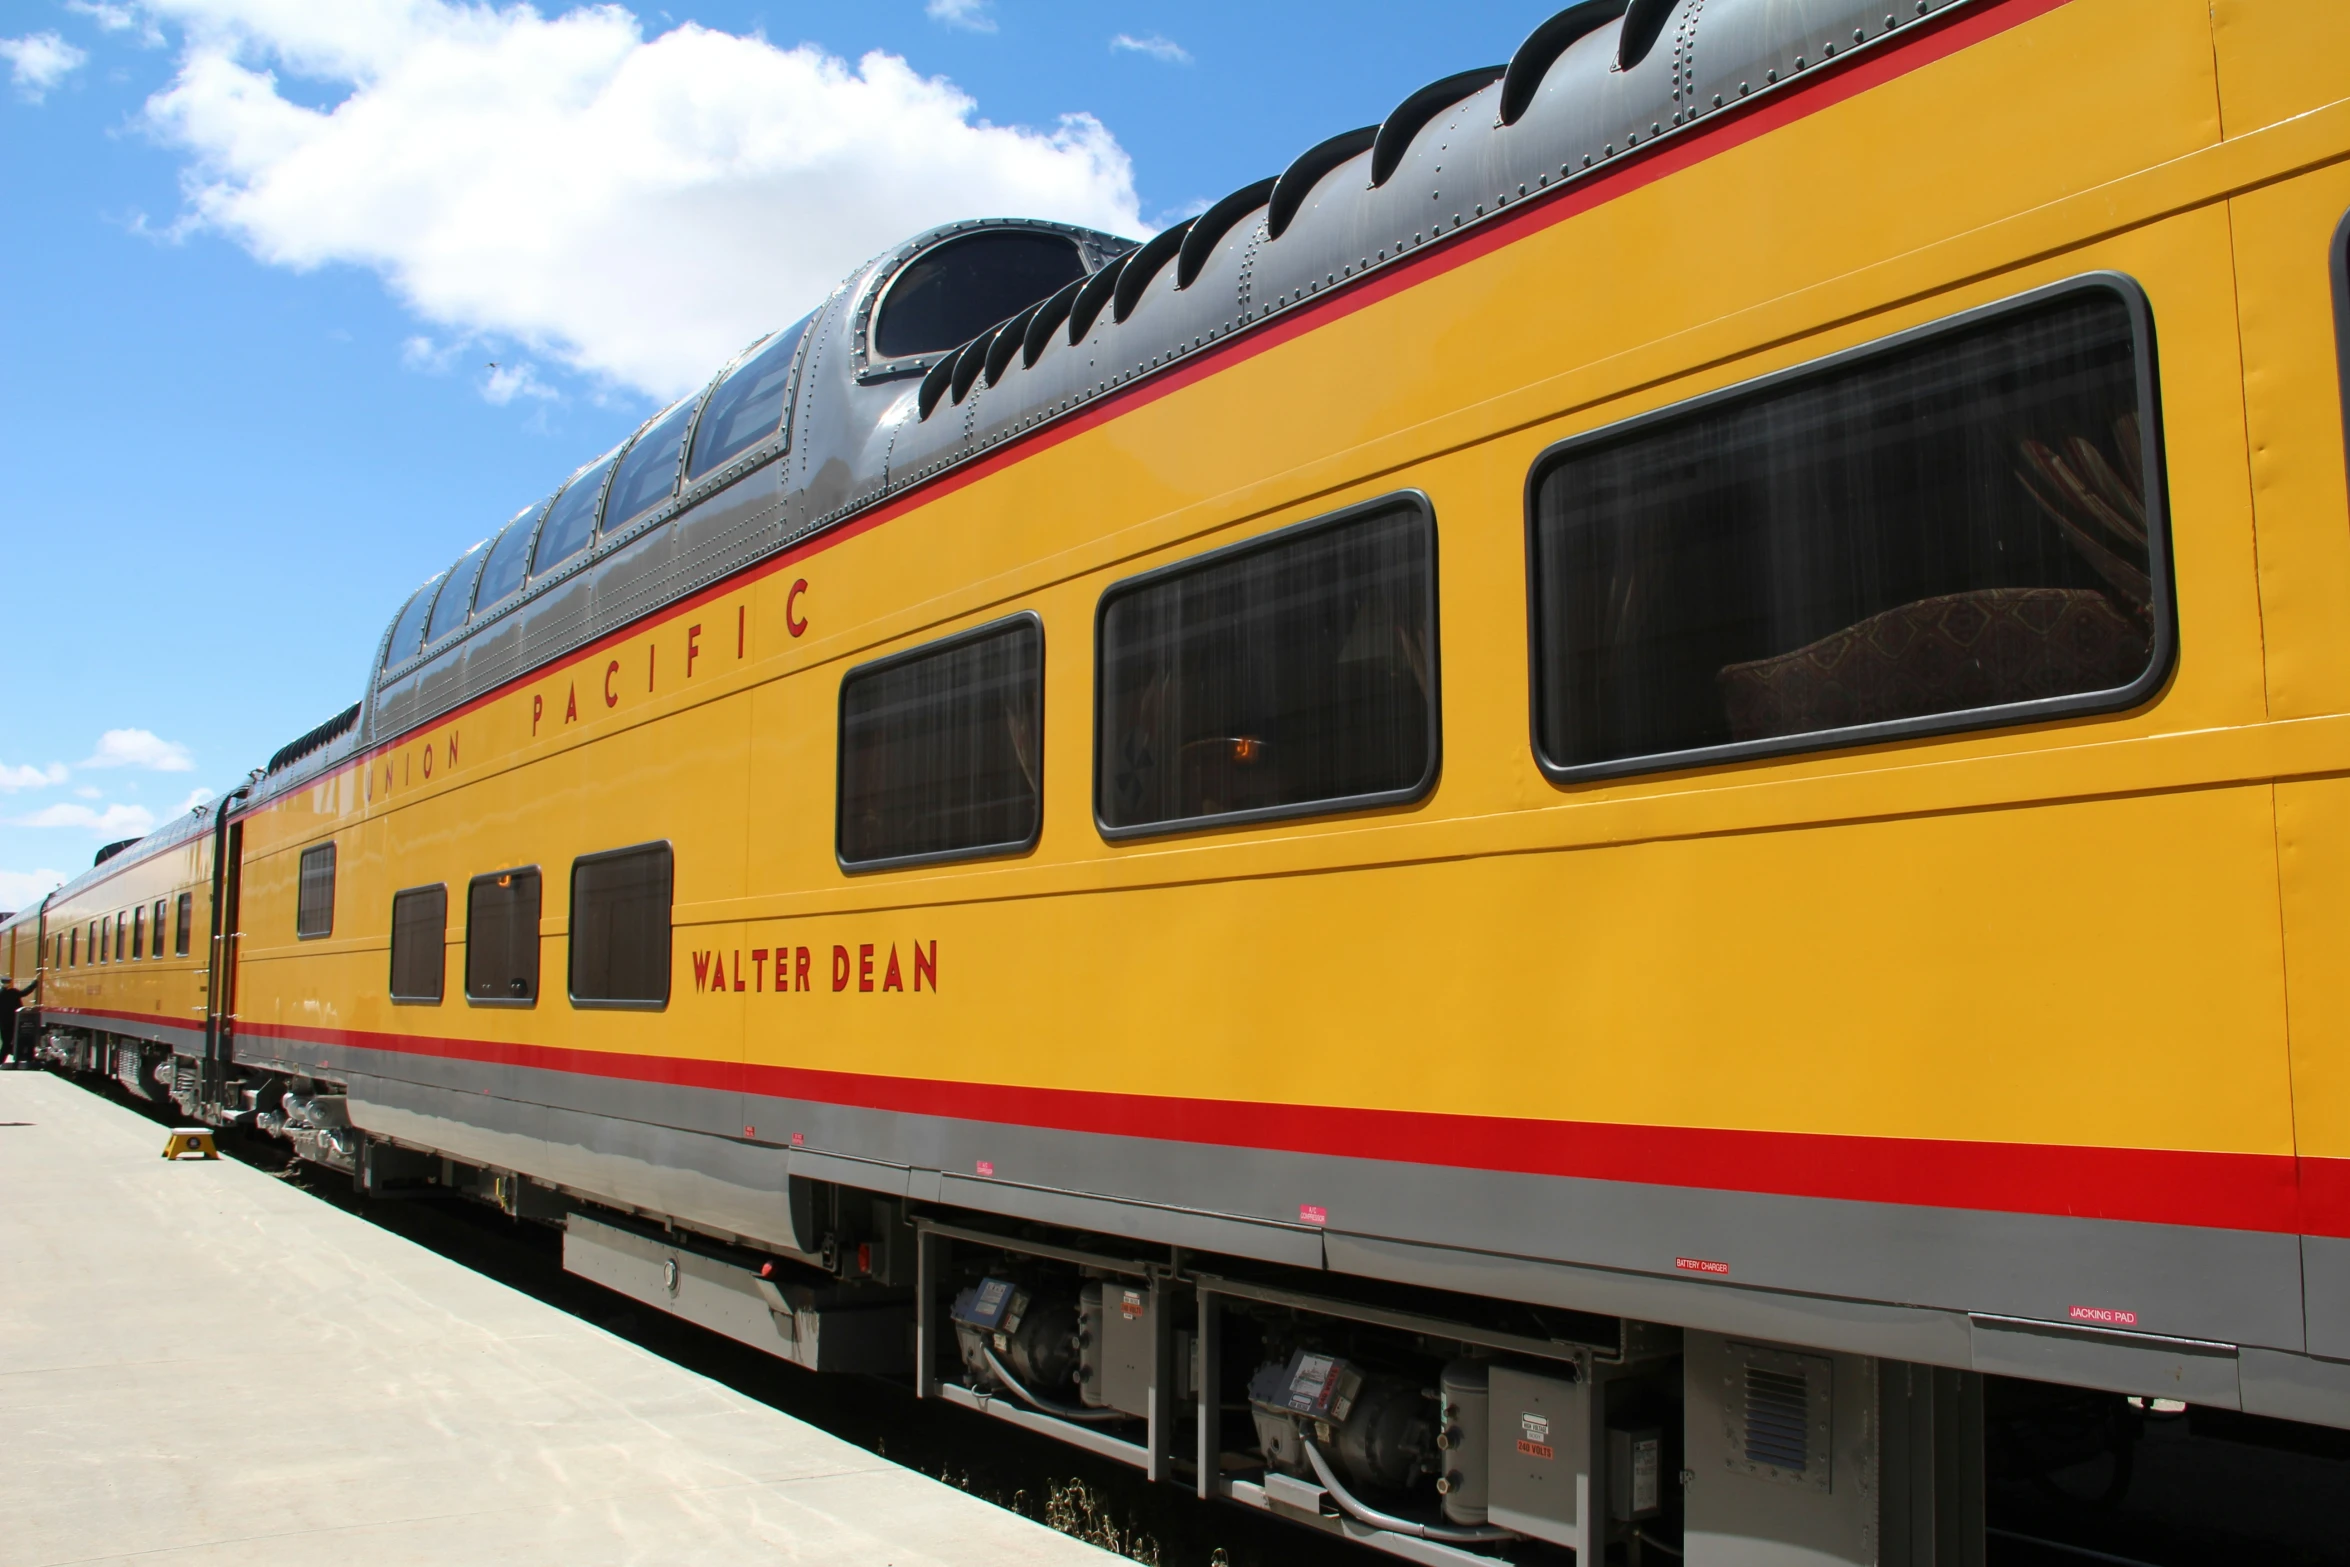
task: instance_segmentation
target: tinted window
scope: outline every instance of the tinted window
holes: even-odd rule
[[[520,869],[474,878],[469,887],[466,942],[466,994],[469,1001],[480,1003],[533,1004],[538,986],[539,957],[540,875],[536,869]]]
[[[464,625],[469,615],[475,580],[483,560],[482,545],[476,544],[450,570],[446,586],[438,596],[424,640],[429,645]]]
[[[569,992],[576,1003],[661,1005],[667,1002],[669,989],[673,854],[668,844],[653,844],[580,858],[572,867]]]
[[[588,543],[594,531],[597,504],[612,462],[609,458],[576,477],[555,500],[541,529],[531,568],[534,574],[545,571],[579,553]]]
[[[629,450],[617,471],[605,512],[608,527],[616,527],[673,494],[684,432],[692,417],[696,399],[688,397],[664,414]]]
[[[145,960],[146,911],[144,905],[133,911],[131,924],[132,934],[131,938],[130,955],[133,959]]]
[[[1413,797],[1434,782],[1438,746],[1435,689],[1435,548],[1433,520],[1418,499],[1402,499],[1279,535],[1109,589],[1104,597],[1099,641],[1097,811],[1105,831],[1167,828],[1219,817],[1302,813]]]
[[[121,962],[125,956],[125,943],[128,925],[127,915],[119,915],[113,919],[112,959]]]
[[[388,669],[418,651],[422,643],[424,627],[442,578],[436,577],[414,596],[398,617],[386,647],[384,667]]]
[[[535,519],[543,507],[542,503],[525,509],[497,537],[486,558],[475,593],[475,609],[485,610],[509,597],[520,588],[524,579]]]
[[[726,378],[714,392],[696,428],[688,476],[691,481],[729,461],[778,430],[781,424],[794,354],[812,316],[777,334]]]
[[[444,992],[447,891],[443,885],[397,891],[393,901],[390,962],[390,996],[397,1001],[439,1004]]]
[[[152,952],[154,957],[161,958],[167,954],[167,926],[169,905],[168,900],[159,900],[154,904],[152,927],[153,941]]]
[[[332,932],[336,857],[334,844],[326,843],[304,850],[300,855],[297,922],[297,935],[304,940],[329,936]]]
[[[1537,742],[1551,767],[1617,766],[1742,743],[1783,748],[1797,737],[1968,712],[1992,723],[2025,715],[1989,711],[2125,689],[2148,673],[2162,632],[2160,480],[2145,421],[2131,309],[2116,294],[2096,287],[1787,379],[1563,449],[1536,469],[1532,523]]]
[[[1033,617],[1021,618],[850,672],[842,683],[837,850],[843,865],[860,868],[930,858],[1022,850],[1035,842],[1041,816],[1042,630]]]
[[[175,913],[175,936],[174,945],[175,955],[186,956],[190,954],[192,935],[192,894],[184,892],[178,895]]]
[[[972,235],[939,245],[911,262],[890,285],[873,335],[874,357],[891,358],[932,353],[958,346],[1085,274],[1076,246],[1069,240],[1034,232],[999,231]]]

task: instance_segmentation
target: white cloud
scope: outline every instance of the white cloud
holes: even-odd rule
[[[95,786],[87,785],[75,787],[74,794],[77,798],[93,800],[102,798],[104,791]]]
[[[412,335],[402,342],[402,361],[409,369],[445,374],[465,344],[461,343],[442,344],[425,335]]]
[[[66,0],[65,9],[72,13],[90,17],[103,32],[118,32],[128,30],[138,24],[138,17],[126,6],[110,3],[106,0]]]
[[[32,102],[39,103],[49,90],[87,61],[86,52],[64,40],[57,32],[47,30],[15,38],[0,38],[0,57],[9,63],[12,82],[21,96]]]
[[[928,0],[925,9],[926,15],[949,26],[977,32],[994,33],[998,25],[990,13],[993,0]]]
[[[1155,34],[1140,38],[1120,32],[1110,40],[1110,48],[1114,51],[1141,53],[1168,64],[1191,64],[1193,56],[1179,44],[1163,35]]]
[[[64,872],[44,868],[27,871],[0,870],[0,908],[12,912],[20,911],[33,907],[47,894],[63,884],[68,878]]]
[[[160,29],[149,19],[142,17],[128,5],[115,3],[110,0],[66,0],[65,10],[90,18],[103,32],[116,33],[138,29],[140,43],[147,47],[158,47],[165,41]]]
[[[1128,232],[1140,229],[1129,157],[1091,115],[1068,114],[1050,131],[988,124],[964,92],[883,52],[849,63],[808,44],[788,49],[687,23],[647,42],[635,17],[613,4],[547,18],[524,4],[500,10],[439,0],[147,0],[147,9],[185,24],[177,77],[146,105],[150,129],[188,154],[186,226],[208,226],[231,235],[264,262],[300,269],[345,262],[376,270],[415,312],[450,335],[495,334],[539,356],[663,398],[689,389],[757,333],[804,314],[854,265],[934,223],[978,215],[1029,214]],[[341,101],[315,109],[281,91],[279,71],[342,91]],[[966,22],[984,10],[949,5]]]
[[[171,813],[172,818],[186,814],[214,798],[215,791],[204,787],[197,787],[190,792]]]
[[[32,828],[83,828],[109,839],[145,835],[155,824],[154,813],[141,806],[119,803],[107,805],[102,812],[85,805],[57,803],[26,816],[10,819],[8,825]]]
[[[494,362],[487,365],[488,374],[482,386],[482,396],[491,404],[503,406],[518,396],[540,399],[554,399],[558,393],[539,379],[535,366],[528,361],[510,364]]]
[[[96,752],[78,765],[87,768],[106,768],[128,766],[168,772],[192,770],[193,762],[186,747],[176,742],[167,741],[144,729],[107,730],[101,737]]]
[[[70,774],[62,764],[53,763],[44,768],[28,764],[14,765],[0,763],[0,792],[13,792],[17,790],[53,786],[63,783]]]

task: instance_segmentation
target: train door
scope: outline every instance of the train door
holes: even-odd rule
[[[237,954],[241,931],[239,912],[241,881],[242,822],[230,822],[216,841],[218,849],[214,868],[205,1029],[205,1055],[208,1073],[217,1078],[224,1075],[226,1066],[233,1058],[233,1028],[236,1004]]]
[[[2350,938],[2350,748],[2332,738],[2350,715],[2350,476],[2346,476],[2343,379],[2350,351],[2350,170],[2337,166],[2263,187],[2231,201],[2261,593],[2270,722],[2302,742],[2280,753],[2275,800],[2302,1254],[2306,1347],[2311,1353],[2350,1359],[2350,969],[2338,960]]]

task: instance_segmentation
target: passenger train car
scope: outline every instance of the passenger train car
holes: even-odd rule
[[[36,938],[45,1049],[211,1120],[273,1131],[372,1190],[451,1188],[560,1225],[573,1269],[816,1370],[875,1371],[1186,1485],[1414,1560],[1981,1561],[1988,1381],[2350,1427],[2350,541],[2343,450],[2350,9],[2313,0],[1585,0],[1540,27],[1507,64],[1453,75],[1142,244],[1041,221],[955,223],[885,254],[408,598],[350,710],[289,747],[227,800],[122,851],[8,927]]]

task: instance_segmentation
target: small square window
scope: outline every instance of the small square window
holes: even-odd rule
[[[673,860],[669,844],[658,843],[583,857],[573,863],[570,929],[570,996],[576,1005],[662,1007],[669,999]]]
[[[535,1004],[539,978],[541,878],[537,868],[522,868],[475,877],[468,887],[465,975],[467,1001],[474,1004],[528,1006]]]
[[[390,959],[390,994],[394,1002],[437,1005],[444,999],[447,892],[444,884],[404,890],[394,894]]]
[[[332,935],[336,858],[335,844],[328,842],[304,850],[300,855],[297,922],[297,936],[301,939],[317,939]]]

